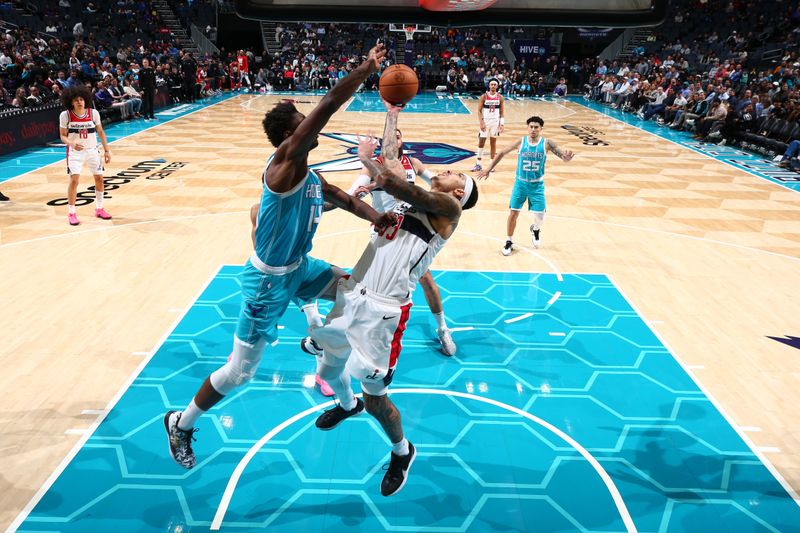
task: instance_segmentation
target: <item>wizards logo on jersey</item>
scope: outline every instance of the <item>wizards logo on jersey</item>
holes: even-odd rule
[[[449,165],[473,157],[475,152],[444,143],[416,142],[404,142],[404,154],[410,157],[416,157],[423,163],[427,165]],[[343,155],[348,154],[340,159],[311,165],[310,168],[324,172],[351,171],[359,170],[362,166],[357,156],[358,144],[357,136],[353,134],[333,133],[322,133],[321,135],[344,143],[345,151]]]

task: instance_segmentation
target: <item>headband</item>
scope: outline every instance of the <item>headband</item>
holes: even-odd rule
[[[468,201],[475,186],[473,178],[465,174],[464,194],[460,201],[462,208]]]

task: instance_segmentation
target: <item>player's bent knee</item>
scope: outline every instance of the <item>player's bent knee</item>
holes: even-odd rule
[[[250,381],[255,375],[259,365],[266,342],[264,339],[259,339],[254,345],[235,339],[232,353],[228,362],[223,366],[211,374],[211,384],[218,393],[226,395],[236,388]]]

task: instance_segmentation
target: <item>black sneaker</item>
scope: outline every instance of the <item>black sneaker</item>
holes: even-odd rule
[[[400,491],[406,483],[409,470],[415,459],[416,454],[415,447],[409,441],[409,454],[400,456],[392,452],[390,461],[385,475],[381,483],[381,494],[384,496],[390,496]]]
[[[315,356],[320,356],[323,354],[323,350],[321,346],[309,336],[307,336],[301,340],[300,346],[302,350],[308,354]]]
[[[540,242],[540,229],[535,229],[533,225],[531,225],[530,229],[532,237],[532,243],[535,248],[539,248]]]
[[[8,201],[11,199],[0,192],[0,201]]]
[[[502,250],[501,249],[503,256],[507,256],[511,254],[513,249],[513,242],[509,240],[507,240]]]
[[[165,429],[167,433],[170,455],[177,464],[187,469],[195,467],[196,461],[192,446],[192,441],[196,441],[194,435],[199,429],[183,430],[177,427],[181,416],[179,412],[175,418],[175,421],[171,426],[169,422],[171,415],[177,411],[170,411],[165,414],[164,421]]]
[[[361,399],[357,399],[357,405],[352,409],[347,411],[339,405],[337,405],[333,408],[325,412],[316,419],[316,427],[323,431],[327,431],[333,429],[341,422],[348,418],[362,413],[365,409],[364,403]]]

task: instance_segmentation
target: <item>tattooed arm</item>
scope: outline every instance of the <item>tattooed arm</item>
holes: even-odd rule
[[[401,164],[391,168],[371,159],[374,148],[377,142],[373,137],[360,138],[359,155],[361,161],[375,179],[376,183],[392,196],[432,215],[446,218],[454,222],[458,220],[462,208],[453,196],[438,192],[430,192],[407,182]],[[391,126],[391,131],[396,131],[396,119]],[[387,129],[391,121],[387,119]],[[387,162],[386,157],[383,162]],[[397,150],[394,154],[395,158]]]
[[[575,156],[574,152],[570,150],[563,150],[558,147],[551,139],[547,139],[546,144],[546,149],[561,159],[568,162]]]

